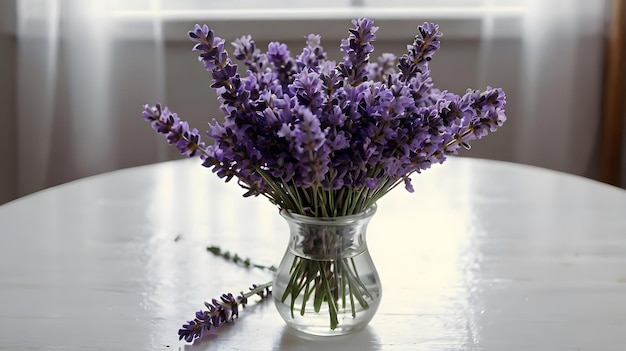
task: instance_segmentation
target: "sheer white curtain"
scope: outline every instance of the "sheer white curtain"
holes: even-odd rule
[[[151,144],[153,139],[143,137],[135,139],[134,130],[142,101],[153,101],[162,97],[162,70],[157,64],[161,39],[155,36],[144,42],[134,43],[115,31],[116,23],[108,1],[54,0],[19,0],[17,9],[18,101],[17,105],[18,145],[18,196],[70,180],[140,163],[159,160],[158,146]],[[144,23],[145,31],[153,28],[150,23]]]
[[[70,180],[120,168],[175,158],[175,153],[140,118],[142,104],[163,101],[202,128],[215,109],[214,97],[207,87],[210,79],[195,61],[188,42],[179,43],[169,37],[185,39],[186,31],[195,21],[214,20],[223,28],[229,28],[228,21],[220,20],[210,8],[220,3],[220,16],[247,16],[247,27],[255,28],[253,11],[241,11],[258,2],[242,0],[238,2],[178,1],[18,0],[17,5],[17,117],[18,135],[17,175],[19,196]],[[322,2],[316,16],[340,13],[341,38],[350,24],[347,19],[365,14],[372,5],[382,8],[370,11],[371,17],[386,16],[388,23],[411,23],[412,29],[423,20],[445,21],[441,59],[432,60],[434,81],[464,89],[468,87],[501,86],[507,92],[509,121],[504,129],[475,145],[472,155],[532,164],[587,176],[593,176],[595,147],[599,134],[605,2],[581,0],[474,1],[469,9],[466,1],[424,1],[415,9],[403,9],[405,1],[347,1],[329,1],[336,9],[324,12]],[[276,7],[306,7],[310,2],[275,1]],[[317,12],[306,10],[276,12],[285,18]],[[272,12],[266,11],[258,33],[266,31]],[[304,29],[296,26],[273,31],[290,35]],[[415,32],[395,33],[409,42]],[[270,24],[276,27],[300,22],[287,20]],[[223,33],[219,36],[231,39],[244,33]],[[313,26],[323,31],[326,26],[320,18]],[[325,47],[338,46],[339,42],[325,41]],[[472,72],[462,76],[461,71]]]
[[[601,103],[604,45],[604,36],[606,17],[606,3],[602,1],[533,0],[528,2],[523,37],[523,77],[522,94],[518,97],[523,104],[520,117],[523,121],[516,132],[524,136],[517,145],[519,158],[515,160],[582,175],[594,175],[597,164],[597,141],[600,136]]]

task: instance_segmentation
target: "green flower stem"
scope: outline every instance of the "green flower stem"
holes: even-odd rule
[[[338,312],[335,298],[332,295],[331,287],[327,277],[325,269],[327,262],[318,262],[320,269],[320,275],[324,294],[328,303],[330,318],[330,326],[331,330],[335,330],[338,325],[338,320],[337,316]]]
[[[242,296],[243,296],[246,298],[248,298],[252,296],[262,292],[266,289],[272,287],[272,281],[270,281],[255,288],[250,290],[250,291],[245,293],[241,292]]]
[[[292,296],[291,301],[291,314],[292,318],[295,318],[294,312],[295,308],[296,298],[299,294],[298,284],[297,281],[300,277],[300,272],[303,266],[299,264],[296,259],[293,260],[291,271],[293,272],[290,277],[290,280],[284,293],[280,300],[284,302],[290,294]]]
[[[295,198],[294,199],[296,204],[298,204],[298,209],[300,213],[303,213],[304,211],[302,207],[303,202],[300,193],[299,189],[296,185],[294,180],[293,177],[291,182],[292,186],[287,189],[291,192],[289,193],[295,194]]]
[[[356,288],[355,290],[359,291],[359,287],[361,287],[366,294],[371,297],[371,295],[367,290],[365,286],[356,273],[348,269],[347,271],[348,275],[348,280],[350,289],[352,290],[352,288]],[[364,308],[369,308],[369,305],[361,295],[362,294],[350,294],[357,298],[357,301],[358,299],[360,305]]]
[[[232,254],[228,251],[222,251],[221,247],[215,246],[209,246],[206,250],[217,256],[219,256],[238,265],[248,268],[255,268],[274,272],[278,269],[274,266],[267,266],[259,264],[254,263],[248,258],[243,259],[237,254]]]
[[[353,258],[346,258],[336,261],[318,261],[296,256],[293,260],[290,272],[290,278],[284,293],[281,297],[281,301],[286,302],[290,297],[291,315],[295,319],[295,310],[299,310],[300,315],[304,315],[308,304],[312,303],[313,310],[309,313],[319,313],[325,303],[328,307],[329,319],[329,327],[333,330],[337,328],[339,324],[338,320],[339,308],[349,308],[353,317],[355,317],[357,304],[366,310],[370,307],[363,294],[371,298],[371,294],[359,276]],[[298,298],[302,298],[300,306],[296,306]]]
[[[459,135],[445,145],[442,149],[444,153],[448,154],[448,148],[455,145],[463,142],[463,140],[462,139],[470,134],[474,133],[474,127],[470,126]]]
[[[311,293],[310,286],[310,284],[306,284],[305,289],[304,296],[304,300],[307,301]],[[303,317],[306,311],[306,303],[303,303],[300,310],[300,315]]]
[[[262,178],[267,185],[271,187],[272,191],[272,197],[277,205],[282,208],[297,208],[296,203],[290,195],[279,186],[279,183],[275,182],[265,171],[258,167],[256,167],[255,170]]]

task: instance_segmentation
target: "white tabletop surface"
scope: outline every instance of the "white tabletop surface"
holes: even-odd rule
[[[235,323],[220,327],[217,333],[191,345],[178,340],[177,329],[203,307],[203,302],[226,292],[237,293],[252,284],[272,280],[269,272],[242,268],[206,252],[206,246],[216,245],[263,264],[278,265],[288,240],[287,226],[274,207],[263,198],[241,198],[242,190],[234,183],[225,184],[195,160],[182,160],[112,172],[55,187],[0,206],[0,350],[500,350],[626,350],[626,191],[578,177],[531,167],[492,161],[456,158],[414,177],[415,194],[398,188],[382,200],[368,230],[368,244],[383,284],[383,299],[375,318],[365,330],[349,337],[309,341],[294,336],[286,329],[271,300],[248,305]]]

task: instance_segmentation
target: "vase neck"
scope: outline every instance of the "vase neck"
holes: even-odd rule
[[[366,250],[366,232],[368,223],[376,211],[376,207],[372,206],[364,212],[349,216],[342,217],[322,218],[310,217],[281,212],[288,223],[290,231],[289,249],[297,256],[317,260],[335,260],[339,258],[354,256]]]

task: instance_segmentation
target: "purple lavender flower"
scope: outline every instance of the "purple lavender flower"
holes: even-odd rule
[[[260,52],[251,36],[249,35],[245,35],[235,40],[232,44],[234,47],[233,56],[237,59],[241,61],[247,66],[250,71],[257,73],[262,72],[265,66],[267,66],[267,59],[265,55]]]
[[[388,78],[396,72],[395,68],[396,64],[397,57],[391,53],[383,53],[377,60],[377,62],[371,63],[369,66],[369,73],[368,78],[375,81],[387,82]]]
[[[474,103],[472,106],[476,112],[476,116],[483,128],[488,128],[490,132],[495,132],[506,120],[506,116],[503,107],[505,103],[505,94],[502,89],[498,88],[494,89],[487,86],[487,90],[479,95],[480,96],[474,98]],[[487,134],[486,132],[482,132],[479,134],[475,133],[477,137],[481,137]],[[476,122],[473,126],[476,130],[479,126]]]
[[[306,72],[308,71],[302,71],[295,76],[292,86],[290,86],[292,91],[291,93],[297,98],[300,105],[308,107],[312,111],[318,114],[320,109],[322,108],[323,100],[321,93],[322,81],[318,73],[314,71]]]
[[[192,50],[200,52],[198,59],[202,61],[207,71],[213,71],[219,67],[221,68],[227,61],[228,55],[224,49],[224,40],[218,37],[215,37],[213,30],[209,29],[207,25],[200,26],[197,23],[194,30],[189,32],[188,34],[191,40],[197,43]]]
[[[256,284],[253,284],[251,288],[250,287],[250,291],[255,291],[256,295],[257,295],[263,299],[266,299],[271,296],[271,287],[269,286],[260,287]]]
[[[374,50],[374,46],[370,43],[376,40],[375,32],[378,30],[378,27],[374,27],[372,20],[365,18],[351,21],[356,27],[349,30],[350,36],[342,41],[340,48],[345,53],[342,62],[336,67],[342,77],[346,78],[351,85],[356,85],[360,84],[367,79],[369,56]]]
[[[326,134],[321,129],[320,120],[307,108],[302,107],[297,110],[298,118],[297,123],[291,124],[284,124],[276,135],[283,138],[289,142],[288,151],[296,160],[295,169],[297,175],[298,175],[295,182],[297,186],[309,187],[315,185],[319,185],[328,171],[330,159],[330,150],[326,144]]]
[[[203,144],[197,131],[166,108],[145,106],[143,115],[153,128],[184,154],[190,156],[200,155],[205,166],[227,181],[235,178],[246,191],[244,196],[263,195],[280,208],[312,216],[346,215],[365,209],[401,182],[411,191],[410,174],[418,173],[446,160],[447,155],[456,154],[461,147],[469,148],[469,142],[496,130],[506,120],[504,91],[488,87],[486,91],[470,90],[461,96],[435,88],[428,65],[439,47],[441,34],[437,25],[428,22],[419,26],[417,35],[405,54],[398,58],[385,53],[374,63],[369,62],[378,28],[367,18],[353,20],[354,27],[339,47],[345,54],[339,63],[327,60],[319,35],[309,35],[301,53],[294,59],[285,43],[271,42],[265,53],[261,52],[250,35],[235,39],[233,56],[244,64],[248,71],[242,76],[224,48],[224,42],[207,26],[196,25],[189,35],[203,65],[212,75],[211,87],[216,91],[225,118],[221,123],[214,120],[208,126],[209,147]],[[349,196],[360,197],[359,206],[346,205],[357,201]],[[340,199],[332,205],[322,199]]]
[[[442,35],[438,30],[438,25],[425,22],[424,24],[418,27],[418,32],[412,45],[407,45],[408,53],[400,57],[398,67],[401,72],[401,79],[405,82],[414,77],[414,76],[427,70],[428,63],[432,58],[434,54],[440,47],[440,43],[439,39]]]
[[[306,70],[309,69],[315,71],[319,71],[319,66],[326,61],[326,53],[321,45],[321,35],[311,34],[307,36],[306,46],[303,49],[302,53],[296,58],[297,67],[298,71]]]
[[[274,67],[277,79],[284,88],[292,81],[292,77],[296,70],[295,60],[290,55],[287,45],[283,43],[273,42],[268,43],[267,55],[267,59]]]
[[[222,294],[219,299],[212,299],[211,303],[205,302],[206,310],[196,311],[194,319],[186,323],[178,330],[179,340],[185,339],[185,341],[190,342],[202,336],[204,332],[209,331],[211,328],[216,329],[223,323],[229,323],[239,316],[239,307],[245,308],[248,302],[248,298],[253,295],[258,295],[264,300],[271,296],[271,282],[259,286],[255,284],[251,287],[247,293],[242,292],[236,296],[230,293]]]
[[[204,330],[209,330],[210,326],[210,323],[205,323],[206,316],[204,311],[197,311],[195,319],[186,323],[182,325],[182,328],[178,330],[179,340],[181,340],[184,338],[186,342],[191,342],[195,339],[200,337]]]
[[[168,143],[173,144],[177,147],[182,154],[191,157],[195,156],[199,153],[203,159],[207,156],[205,151],[206,147],[200,140],[200,136],[198,130],[194,128],[190,130],[187,122],[181,121],[176,113],[171,113],[167,107],[161,108],[160,103],[155,106],[144,105],[143,117],[147,121],[151,122],[152,127],[159,133],[165,134]]]
[[[213,80],[211,87],[216,89],[221,105],[223,111],[229,114],[239,110],[244,111],[249,110],[249,99],[250,94],[244,88],[237,70],[237,66],[233,64],[224,48],[224,40],[215,36],[213,30],[209,29],[206,25],[202,26],[196,25],[193,31],[188,33],[191,40],[197,43],[192,50],[200,53],[198,59],[203,63],[206,70],[212,72]]]

